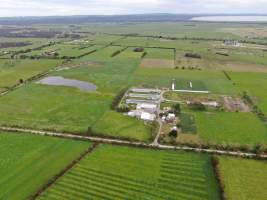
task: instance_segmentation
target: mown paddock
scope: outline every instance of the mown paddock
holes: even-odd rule
[[[164,87],[171,88],[171,84],[174,78],[177,83],[177,89],[190,89],[190,82],[192,82],[194,90],[207,90],[217,94],[230,94],[237,93],[235,88],[232,83],[232,82],[227,79],[222,72],[217,72],[190,70],[168,69],[159,69],[141,68],[139,67],[135,72],[130,80],[131,84],[141,84],[152,87]]]
[[[266,105],[267,99],[267,93],[266,95],[267,87],[267,73],[248,73],[234,72],[230,72],[229,74],[232,79],[236,84],[236,86],[240,92],[241,93],[245,91],[254,99],[254,103],[259,106],[265,115],[267,114],[267,103]]]
[[[146,53],[146,58],[163,59],[170,60],[174,60],[175,56],[175,49],[170,49],[162,48],[158,47],[160,48],[145,48],[144,50],[147,54]]]
[[[225,144],[237,146],[243,146],[247,145],[251,148],[258,144],[263,144],[266,148],[267,142],[267,128],[265,124],[260,121],[255,114],[251,113],[243,113],[216,111],[210,111],[204,112],[198,111],[194,113],[196,121],[198,133],[200,138],[204,143],[219,144]]]
[[[107,111],[92,127],[92,131],[96,136],[103,137],[111,137],[132,140],[143,141],[148,142],[152,141],[152,140],[156,133],[151,132],[156,130],[153,130],[151,125],[145,125],[143,121],[130,117],[114,111]]]
[[[110,110],[110,108],[113,97],[114,96],[107,94],[82,92],[78,89],[69,87],[53,86],[42,85],[35,83],[30,83],[0,98],[0,111],[1,109],[0,117],[1,125],[24,127],[35,129],[42,129],[63,132],[70,132],[74,134],[86,134],[88,127],[94,124],[106,111]]]
[[[76,141],[56,138],[50,137],[36,136],[23,133],[7,133],[0,130],[0,177],[1,175],[0,184],[0,199],[4,199],[15,200],[19,199],[24,200],[28,199],[35,192],[50,180],[64,168],[83,153],[87,149],[91,146],[91,143],[82,141]]]
[[[225,188],[225,195],[227,200],[262,200],[266,199],[267,195],[267,163],[264,159],[264,161],[245,159],[222,156],[219,159],[219,168],[221,179]]]
[[[51,187],[47,191],[43,193],[40,199],[85,199],[89,198],[96,199],[176,199],[206,200],[204,199],[215,200],[220,198],[217,190],[217,183],[215,179],[211,165],[211,159],[209,155],[198,154],[168,151],[149,150],[127,147],[107,145],[102,145],[97,148],[88,156],[62,177]]]

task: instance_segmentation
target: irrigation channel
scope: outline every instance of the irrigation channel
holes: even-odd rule
[[[70,139],[85,140],[101,143],[109,144],[113,144],[129,146],[133,146],[147,148],[151,148],[165,150],[179,150],[197,152],[198,152],[223,155],[236,156],[245,157],[256,158],[267,159],[267,154],[258,154],[245,152],[237,151],[229,151],[210,149],[199,148],[195,148],[183,146],[178,146],[162,145],[154,142],[150,144],[141,142],[134,142],[116,139],[110,139],[98,137],[83,136],[64,133],[58,133],[54,132],[37,130],[29,129],[19,128],[0,126],[0,130],[9,132],[13,132],[28,133],[37,135],[58,137]]]

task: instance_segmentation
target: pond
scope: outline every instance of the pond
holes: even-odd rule
[[[204,16],[200,17],[195,17],[190,20],[197,21],[205,21],[222,22],[267,22],[267,16]]]
[[[44,85],[61,86],[74,87],[78,88],[83,91],[96,91],[97,87],[97,86],[91,83],[83,81],[76,80],[70,79],[66,79],[60,76],[49,76],[37,82]]]

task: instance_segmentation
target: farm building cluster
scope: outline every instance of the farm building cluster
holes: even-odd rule
[[[127,106],[132,109],[126,114],[129,116],[138,118],[147,122],[151,122],[156,120],[157,119],[158,111],[160,106],[161,96],[161,90],[155,89],[135,88],[131,88],[125,95],[125,102]]]

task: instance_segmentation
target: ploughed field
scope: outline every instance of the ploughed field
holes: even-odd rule
[[[148,150],[126,147],[119,147],[107,145],[100,145],[95,150],[61,178],[40,197],[40,199],[86,199],[90,198],[97,199],[182,199],[203,200],[207,199],[214,200],[219,199],[219,195],[217,189],[217,183],[215,179],[211,165],[211,159],[209,155],[196,154],[180,152]]]

